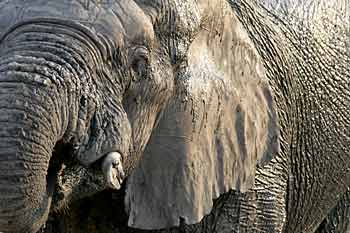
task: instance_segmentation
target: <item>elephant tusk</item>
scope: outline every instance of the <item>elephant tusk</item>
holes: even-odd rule
[[[102,163],[102,171],[106,180],[107,184],[108,187],[114,189],[119,189],[121,188],[121,184],[125,176],[125,174],[123,170],[122,161],[122,157],[120,153],[116,152],[112,152],[108,154],[107,154]]]

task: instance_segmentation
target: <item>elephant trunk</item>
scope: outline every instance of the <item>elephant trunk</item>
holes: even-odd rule
[[[72,137],[71,132],[74,122],[67,119],[74,118],[76,123],[77,113],[76,106],[68,103],[77,102],[73,94],[67,95],[68,91],[75,88],[63,81],[67,76],[72,84],[76,78],[68,72],[68,62],[55,55],[59,53],[63,56],[71,57],[68,52],[61,47],[58,47],[58,43],[50,42],[49,38],[43,38],[44,34],[34,33],[30,31],[26,33],[20,33],[7,41],[2,41],[0,45],[0,232],[7,233],[33,233],[39,230],[46,220],[50,209],[51,198],[55,184],[56,172],[50,170],[50,160],[57,141]],[[51,34],[45,33],[46,37],[54,38]]]
[[[8,79],[19,74],[14,73],[5,75],[1,71],[0,76],[0,183],[0,232],[36,232],[46,219],[50,206],[50,200],[54,185],[53,176],[50,177],[49,170],[49,164],[51,155],[56,142],[58,138],[58,127],[57,122],[59,118],[55,113],[54,108],[43,102],[50,102],[52,97],[37,93],[38,97],[33,94],[35,88],[29,84],[13,83]]]

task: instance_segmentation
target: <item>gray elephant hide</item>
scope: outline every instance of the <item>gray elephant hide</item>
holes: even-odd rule
[[[224,15],[217,15],[209,26],[198,34],[190,47],[187,60],[177,75],[175,96],[170,102],[152,135],[139,165],[128,180],[126,200],[126,207],[129,214],[129,226],[144,229],[156,229],[179,225],[181,220],[188,224],[197,223],[211,211],[214,199],[231,189],[245,191],[253,186],[256,165],[269,161],[279,151],[277,117],[271,91],[264,73],[264,69],[255,48],[237,19],[227,7]]]

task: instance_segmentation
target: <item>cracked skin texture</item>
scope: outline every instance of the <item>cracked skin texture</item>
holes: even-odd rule
[[[85,178],[74,177],[75,172],[68,172],[79,184],[69,181],[70,177],[63,177],[75,194],[64,198],[75,200],[87,194],[74,192],[83,188],[91,195],[106,188],[99,183],[98,174],[91,179],[87,179],[94,162],[110,150],[124,150],[125,163],[129,176],[126,194],[126,208],[130,214],[128,224],[148,229],[180,224],[180,228],[173,228],[166,232],[314,232],[340,198],[332,198],[349,187],[349,164],[347,114],[349,104],[345,77],[349,72],[345,64],[349,55],[342,46],[346,41],[346,23],[333,20],[334,15],[323,15],[324,1],[315,1],[312,5],[305,0],[298,6],[266,1],[266,10],[252,1],[230,1],[231,7],[224,1],[175,1],[163,2],[139,0],[135,2],[119,1],[36,1],[14,7],[17,1],[0,3],[3,28],[31,17],[56,17],[76,22],[90,30],[93,47],[87,57],[90,61],[78,60],[90,74],[87,87],[79,87],[92,94],[88,98],[74,97],[73,102],[81,104],[70,113],[76,118],[67,120],[66,115],[51,124],[58,133],[49,138],[61,139],[79,149],[77,155],[79,169],[87,169]],[[72,219],[53,212],[46,231],[55,232],[50,226],[56,226],[62,232],[135,232],[126,228],[127,217],[123,211],[124,192],[105,192],[71,204],[70,210]],[[77,55],[86,49],[83,40],[73,40],[77,45],[69,49]],[[151,49],[151,55],[144,60],[144,50],[121,49],[141,46]],[[10,33],[7,44],[12,46],[11,41],[23,42],[20,36]],[[341,0],[331,7],[343,12],[347,9]],[[106,85],[106,77],[96,78],[102,69],[114,85]],[[130,125],[130,130],[114,127],[110,130],[103,125],[121,125]],[[213,199],[231,188],[247,192],[229,191],[213,203]],[[130,70],[135,73],[131,82],[126,81]],[[104,61],[103,66],[93,63],[96,57]],[[209,214],[198,225],[184,225],[198,222],[205,214]],[[323,24],[317,24],[322,16],[329,20]],[[136,50],[137,57],[127,66],[128,62]],[[340,212],[334,209],[329,218],[333,218]],[[64,76],[64,83],[73,87],[68,78]],[[69,150],[61,152],[61,156],[72,154]],[[114,71],[120,79],[110,79]],[[299,13],[294,15],[282,15],[289,11]],[[102,211],[112,204],[111,212]],[[165,195],[159,195],[159,189],[167,191]],[[48,31],[54,34],[55,29],[49,26]],[[159,210],[142,213],[149,208]],[[175,176],[181,179],[169,183]],[[57,106],[64,112],[67,107]],[[307,25],[305,19],[312,19]],[[55,42],[62,38],[53,38]],[[101,53],[99,58],[95,50]],[[345,208],[341,201],[340,208]],[[38,79],[44,83],[46,79]]]

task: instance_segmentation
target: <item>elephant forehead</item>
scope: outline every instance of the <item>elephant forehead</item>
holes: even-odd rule
[[[55,18],[75,21],[83,24],[94,30],[98,33],[102,33],[112,37],[111,39],[117,41],[121,38],[126,38],[129,40],[143,40],[152,41],[154,36],[152,23],[134,1],[127,1],[125,0],[115,1],[69,0],[16,0],[12,1],[4,1],[0,3],[0,35],[5,31],[7,27],[21,21],[30,20],[34,18]]]
[[[15,0],[11,1],[6,1],[0,5],[0,14],[1,18],[10,18],[13,24],[19,21],[28,20],[35,18],[57,18],[76,21],[89,22],[94,22],[99,14],[101,13],[101,8],[94,4],[86,5],[88,4],[83,4],[79,1],[63,0],[59,1],[51,0]]]
[[[138,5],[134,1],[126,0],[122,0],[118,1],[113,1],[113,3],[104,4],[104,9],[106,9],[106,13],[99,16],[97,20],[98,24],[104,26],[105,31],[118,40],[121,30],[126,38],[126,39],[131,41],[131,43],[141,43],[145,42],[150,43],[154,40],[155,35],[153,29],[153,25],[150,19]],[[116,25],[119,25],[122,29],[117,28]]]

